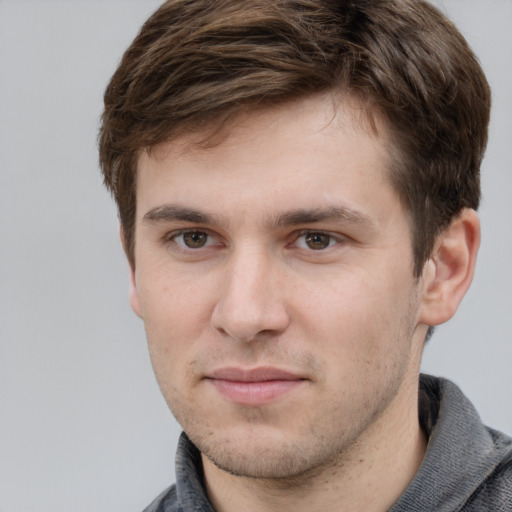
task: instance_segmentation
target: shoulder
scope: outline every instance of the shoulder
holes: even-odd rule
[[[505,449],[506,454],[469,498],[462,512],[512,512],[512,444],[507,436],[506,436],[489,428],[489,431],[499,449]]]
[[[420,385],[420,421],[428,439],[427,450],[423,461],[414,478],[404,493],[391,510],[395,512],[429,511],[440,512],[512,512],[512,439],[508,436],[484,425],[475,409],[457,386],[448,380],[422,375]]]
[[[156,498],[143,512],[191,512],[192,510],[196,512],[214,512],[208,500],[203,482],[202,460],[199,450],[191,443],[186,434],[182,433],[179,440],[175,459],[176,479],[176,483],[169,487]]]
[[[462,498],[459,510],[463,512],[512,512],[512,437],[484,425],[473,406],[456,385],[444,379],[426,378],[427,384],[437,389],[437,393],[433,393],[438,409],[438,414],[431,432],[435,455],[444,459],[452,457],[447,466],[452,470],[457,466],[458,479],[452,477],[453,488],[458,490],[458,494]],[[447,472],[444,477],[447,481],[450,477]],[[439,471],[439,465],[435,468]]]
[[[173,484],[159,495],[158,497],[154,499],[152,503],[143,510],[143,512],[179,512],[182,510],[178,505],[176,491],[176,486]]]

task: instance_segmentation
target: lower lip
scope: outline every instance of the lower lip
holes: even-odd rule
[[[233,402],[239,405],[255,406],[268,404],[276,400],[301,385],[304,381],[299,379],[295,380],[276,380],[253,382],[243,382],[218,379],[210,379],[210,381],[221,395]]]

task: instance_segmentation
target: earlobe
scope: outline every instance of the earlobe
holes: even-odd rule
[[[465,208],[438,237],[431,257],[425,265],[422,276],[423,286],[422,302],[420,310],[420,322],[430,326],[442,324],[453,316],[472,282],[480,240],[480,226],[478,216],[474,210]]]
[[[130,305],[135,314],[141,318],[142,318],[142,312],[136,281],[135,273],[135,269],[133,265],[129,261],[130,275],[130,282],[129,299]],[[124,232],[122,227],[120,227],[120,237],[123,248],[127,255],[125,240]]]

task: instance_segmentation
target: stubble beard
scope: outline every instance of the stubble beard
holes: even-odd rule
[[[174,393],[173,400],[167,400],[173,414],[192,442],[209,462],[226,473],[239,477],[264,480],[274,486],[285,488],[308,487],[320,476],[350,465],[360,457],[360,448],[371,435],[372,427],[379,428],[378,422],[396,399],[407,376],[410,361],[404,344],[412,340],[414,331],[413,308],[411,304],[395,333],[395,342],[401,346],[387,370],[388,374],[368,388],[364,379],[352,390],[344,389],[345,397],[334,404],[325,404],[320,410],[324,415],[311,418],[306,413],[303,418],[300,412],[289,418],[288,423],[269,427],[273,416],[264,410],[246,410],[244,416],[247,428],[238,427],[236,436],[224,433],[215,425],[210,424],[207,417],[200,418],[197,414],[198,406],[178,393]],[[366,376],[371,375],[372,369],[366,367]],[[360,399],[354,399],[354,389]]]
[[[358,457],[359,445],[365,432],[369,430],[396,395],[401,382],[397,378],[378,398],[372,397],[362,404],[357,423],[343,417],[344,413],[342,404],[337,405],[338,411],[330,410],[331,418],[325,421],[318,417],[309,424],[295,425],[292,435],[286,435],[286,427],[274,436],[258,435],[258,413],[254,413],[254,418],[248,420],[249,426],[246,435],[235,438],[221,435],[206,425],[182,424],[178,413],[177,419],[183,426],[190,439],[208,461],[221,470],[233,476],[260,480],[279,488],[307,488],[321,475],[333,474]],[[266,427],[263,423],[260,430],[265,431]],[[252,428],[257,435],[251,436]],[[346,424],[345,429],[340,424]]]

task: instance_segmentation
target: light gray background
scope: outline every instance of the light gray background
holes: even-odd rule
[[[179,430],[159,393],[148,360],[142,324],[130,311],[127,298],[128,272],[119,244],[114,206],[102,188],[97,165],[96,136],[103,90],[122,53],[158,0],[56,1],[0,0],[0,329],[0,512],[137,512],[174,479],[173,457]],[[510,86],[512,57],[512,2],[508,0],[445,0],[441,5],[455,20],[479,56],[493,88],[494,101],[490,143],[483,168],[484,199],[481,214],[484,235],[475,281],[456,318],[438,331],[425,351],[424,370],[448,377],[460,384],[476,405],[487,423],[512,433],[512,326],[512,213],[512,91]]]

